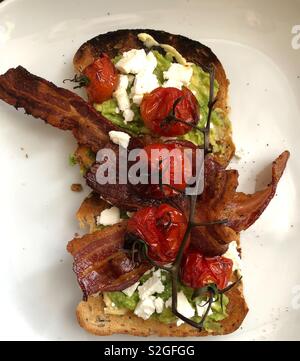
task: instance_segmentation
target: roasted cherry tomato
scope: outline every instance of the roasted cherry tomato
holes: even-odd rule
[[[221,256],[217,256],[212,258],[206,258],[197,251],[193,250],[188,252],[185,256],[182,264],[181,273],[181,279],[184,284],[193,288],[200,288],[210,283],[215,283],[219,289],[223,289],[228,283],[232,274],[232,268],[233,264],[232,260]]]
[[[153,133],[164,136],[177,136],[182,135],[188,132],[193,128],[189,125],[197,125],[199,118],[199,105],[195,96],[189,89],[184,87],[180,90],[176,88],[169,87],[167,88],[159,87],[144,96],[140,108],[142,118],[145,124]],[[173,112],[174,109],[174,117],[188,124],[184,124],[170,116]],[[178,100],[177,105],[175,102]]]
[[[179,191],[184,191],[187,185],[188,179],[193,173],[192,165],[193,163],[193,153],[184,154],[184,150],[188,148],[184,146],[179,142],[174,142],[165,144],[157,143],[148,145],[143,148],[147,155],[148,181],[148,185],[139,185],[135,188],[145,196],[158,199],[166,197],[170,197],[178,194]],[[160,176],[162,187],[160,186],[159,181]],[[158,183],[153,184],[154,180]],[[195,148],[191,148],[192,152]]]
[[[113,63],[111,61],[109,57],[104,52],[100,57],[96,59],[93,63],[86,67],[83,71],[84,76],[86,76],[87,85],[86,86],[88,97],[90,103],[100,103],[111,98],[113,93],[117,86],[118,82],[118,75]]]
[[[175,208],[167,204],[162,204],[158,206],[147,207],[139,210],[128,221],[128,232],[136,235],[144,241],[148,246],[148,256],[155,261],[162,264],[166,264],[174,261],[187,228],[187,220],[184,214]]]

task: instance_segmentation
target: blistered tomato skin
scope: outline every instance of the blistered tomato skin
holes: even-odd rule
[[[87,78],[87,83],[86,88],[88,99],[91,104],[96,103],[100,103],[111,98],[114,91],[117,87],[118,83],[118,74],[116,69],[114,65],[111,61],[107,54],[104,53],[91,64],[84,69],[83,73]]]
[[[143,208],[135,213],[133,217],[128,220],[128,232],[134,234],[145,242],[148,246],[148,254],[151,259],[161,264],[166,264],[174,261],[187,228],[187,220],[184,214],[175,208],[167,204],[160,204],[162,205]]]
[[[199,118],[199,105],[197,100],[193,93],[189,89],[184,87],[180,90],[176,88],[168,87],[166,88],[160,87],[145,95],[142,101],[140,109],[142,118],[146,127],[150,129],[155,134],[162,136],[176,136],[183,135],[190,131],[198,122]],[[179,100],[175,108],[174,116],[187,124],[184,124],[168,117],[172,111],[176,100]]]
[[[220,290],[226,287],[231,277],[233,264],[232,260],[221,256],[210,258],[206,258],[197,251],[189,251],[185,256],[182,263],[181,272],[181,279],[184,284],[190,287],[195,288],[200,288],[210,283],[215,283]]]
[[[148,176],[149,174],[148,184],[137,185],[136,190],[145,197],[159,199],[176,196],[181,192],[184,192],[187,186],[189,180],[193,173],[195,148],[182,145],[180,142],[174,141],[171,143],[167,143],[163,144],[159,143],[155,143],[147,145],[143,149],[147,156]],[[154,174],[159,181],[159,175],[161,178],[161,184],[151,184]],[[191,152],[185,153],[186,148]]]

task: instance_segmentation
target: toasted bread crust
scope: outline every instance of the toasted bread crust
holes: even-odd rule
[[[227,101],[229,81],[226,76],[223,66],[211,49],[197,41],[188,38],[184,36],[171,34],[167,32],[150,29],[123,29],[99,35],[89,40],[79,48],[74,57],[73,61],[76,71],[81,72],[87,66],[93,62],[103,52],[107,54],[112,58],[121,53],[133,49],[145,48],[143,43],[136,37],[140,33],[147,33],[154,37],[159,43],[172,45],[187,61],[206,67],[213,65],[215,69],[215,77],[219,85],[219,89],[215,106],[223,110],[224,114],[228,115],[229,109],[227,105]],[[216,154],[220,163],[226,166],[235,153],[235,147],[232,138],[231,126],[224,124],[224,128],[222,132],[222,143],[224,146],[224,150],[223,154]]]
[[[140,41],[137,36],[140,33],[147,33],[154,37],[159,43],[168,44],[174,47],[181,55],[185,57],[187,61],[192,62],[201,66],[208,66],[213,65],[215,69],[215,77],[219,84],[218,101],[217,106],[227,112],[227,95],[229,82],[222,65],[211,49],[197,41],[193,40],[181,35],[176,35],[163,31],[148,29],[123,29],[99,35],[89,40],[80,47],[76,53],[73,60],[75,69],[80,73],[87,66],[93,62],[102,52],[106,53],[112,58],[121,53],[133,49],[145,48],[143,42]]]
[[[245,317],[248,311],[247,305],[243,296],[242,283],[228,291],[229,303],[227,307],[228,317],[220,322],[221,328],[219,333],[215,331],[210,333],[206,331],[200,331],[186,324],[178,326],[174,323],[170,324],[165,324],[153,319],[145,320],[135,316],[131,311],[124,315],[117,315],[105,314],[104,309],[104,304],[102,295],[95,297],[89,297],[87,301],[80,302],[77,308],[76,313],[79,324],[87,331],[98,336],[106,336],[114,334],[128,334],[136,336],[146,336],[155,335],[163,337],[179,337],[217,335],[222,335],[231,333],[238,329]]]
[[[136,336],[143,336],[156,335],[165,337],[170,336],[182,337],[187,336],[205,336],[209,334],[204,331],[200,332],[191,326],[185,325],[178,326],[175,324],[168,325],[151,319],[146,321],[136,316],[130,312],[124,315],[109,315],[104,313],[104,304],[102,295],[95,297],[89,297],[87,301],[80,302],[77,308],[76,313],[79,324],[87,331],[98,336],[105,336],[113,334],[130,334]],[[221,321],[222,329],[220,333],[215,332],[211,335],[223,334],[227,334],[235,331],[240,326],[248,311],[247,305],[243,295],[243,286],[241,281],[240,284],[228,292],[229,302],[227,308],[228,316],[225,320]],[[89,226],[91,230],[96,229],[95,216],[99,210],[108,205],[92,192],[84,201],[77,213],[78,221],[84,220],[84,223]],[[234,275],[232,281],[237,281],[237,275]],[[238,247],[240,243],[238,240]]]
[[[77,212],[76,217],[79,223],[80,228],[89,227],[89,232],[91,233],[97,230],[96,219],[104,209],[108,208],[109,204],[102,200],[99,195],[94,192],[91,192],[88,197],[85,198]]]

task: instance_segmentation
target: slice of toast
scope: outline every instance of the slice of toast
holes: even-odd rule
[[[154,335],[166,337],[174,336],[177,337],[198,336],[217,335],[222,335],[234,332],[240,326],[248,311],[247,305],[243,296],[242,284],[240,282],[239,285],[230,290],[227,294],[229,301],[227,308],[228,316],[223,320],[219,322],[220,326],[219,330],[208,333],[207,331],[200,331],[190,325],[184,324],[177,326],[176,323],[166,324],[153,319],[145,320],[136,316],[131,312],[121,315],[105,314],[105,306],[102,295],[89,297],[87,301],[81,301],[77,307],[76,313],[79,324],[87,331],[98,336],[105,336],[115,334],[128,334],[136,336],[147,336]]]
[[[155,335],[167,337],[170,336],[182,337],[189,336],[197,336],[218,335],[227,334],[235,331],[240,326],[248,311],[247,305],[243,295],[243,286],[241,281],[237,286],[230,290],[227,294],[229,301],[227,308],[228,317],[220,322],[220,330],[209,333],[205,331],[200,332],[196,329],[186,324],[178,326],[174,323],[170,324],[165,324],[153,319],[144,320],[136,316],[130,311],[123,315],[105,314],[105,306],[102,295],[94,296],[89,297],[87,301],[81,301],[77,307],[76,313],[79,324],[87,331],[95,335],[104,336],[114,334],[130,334],[136,336],[144,336]],[[88,227],[93,231],[96,227],[96,217],[98,211],[105,208],[104,202],[101,198],[93,193],[84,200],[77,213],[77,218],[82,226]],[[232,279],[233,282],[238,279],[235,273]]]
[[[219,86],[216,107],[221,108],[226,115],[229,110],[227,104],[228,86],[229,82],[221,63],[211,50],[203,44],[180,35],[174,35],[166,32],[147,29],[135,29],[133,30],[119,30],[100,35],[84,43],[75,54],[73,62],[76,70],[80,72],[97,58],[103,51],[112,58],[121,53],[133,49],[139,49],[144,47],[143,43],[139,41],[137,35],[141,33],[148,33],[160,43],[168,44],[174,47],[188,61],[206,67],[213,65],[215,69],[215,76]],[[102,295],[95,296],[89,297],[87,301],[80,302],[76,311],[78,322],[85,330],[96,335],[102,336],[114,334],[129,334],[137,336],[147,336],[151,335],[180,337],[187,336],[208,336],[208,331],[200,331],[186,324],[178,326],[175,324],[165,324],[153,319],[144,320],[129,312],[123,315],[105,314],[105,306]],[[240,281],[239,285],[230,290],[227,294],[229,301],[227,308],[228,316],[220,324],[220,330],[209,333],[213,335],[230,333],[236,330],[240,325],[248,312],[248,308],[243,295],[242,285]],[[94,194],[89,198],[85,200],[77,213],[77,217],[82,226],[88,226],[92,232],[95,228],[95,217],[105,205],[101,199]],[[231,127],[224,124],[222,142],[225,146],[226,153],[217,155],[218,161],[226,166],[234,154],[235,149],[232,139]],[[81,161],[80,152],[77,152]],[[236,274],[232,281],[236,280]]]
[[[162,31],[147,29],[123,29],[98,35],[84,43],[77,51],[74,57],[73,61],[76,71],[82,72],[84,68],[91,64],[103,52],[112,58],[125,51],[136,49],[145,48],[144,44],[136,37],[140,33],[146,33],[150,35],[157,41],[162,44],[167,44],[173,46],[188,62],[192,62],[200,66],[205,67],[213,66],[215,70],[215,78],[219,85],[215,107],[223,110],[224,114],[228,115],[229,109],[227,102],[229,81],[226,76],[223,66],[212,50],[199,42],[180,35],[176,35]],[[224,122],[220,130],[223,148],[224,150],[222,154],[217,154],[218,160],[222,165],[227,165],[234,154],[235,148],[232,138],[231,125]]]

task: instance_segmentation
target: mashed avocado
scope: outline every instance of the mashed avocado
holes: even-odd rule
[[[131,109],[132,109],[134,113],[134,117],[133,121],[124,124],[124,118],[120,112],[117,113],[116,110],[118,107],[117,101],[114,99],[110,99],[100,104],[94,104],[95,109],[99,112],[105,117],[120,127],[125,129],[134,135],[145,134],[149,133],[149,130],[145,127],[143,122],[141,118],[139,108],[134,104],[131,105]]]
[[[205,319],[204,328],[208,331],[212,331],[217,330],[222,326],[217,322],[227,318],[226,307],[228,304],[228,298],[223,294],[223,306],[222,308],[220,300],[212,304],[212,313]],[[123,308],[134,311],[139,301],[139,295],[137,290],[130,297],[119,291],[105,293],[115,305],[118,308]],[[153,296],[160,297],[164,300],[162,301],[167,301],[171,296],[172,289],[171,284],[171,279],[169,273],[165,271],[161,271],[162,278],[162,282],[164,286],[164,291]],[[171,323],[176,321],[176,318],[172,312],[171,308],[164,305],[163,311],[160,313],[153,313],[151,318],[156,319],[164,323]],[[196,305],[206,301],[202,296],[192,300],[193,289],[178,283],[178,291],[183,291],[190,304],[196,309]],[[143,284],[152,276],[152,272],[142,276],[139,282]],[[201,318],[198,316],[193,316],[193,321],[200,322]]]
[[[118,110],[117,100],[111,99],[99,104],[95,104],[95,109],[118,126],[135,135],[149,133],[149,130],[145,127],[140,115],[139,107],[134,104],[131,107],[134,113],[134,119],[126,124],[122,115]],[[200,119],[198,124],[201,128],[206,124],[208,113],[208,109],[207,105],[209,97],[209,74],[205,72],[198,65],[192,64],[193,73],[189,87],[189,89],[193,91],[198,101],[200,108]],[[220,141],[230,126],[230,121],[221,109],[216,109],[212,112],[211,121],[212,126],[211,128],[210,139],[214,152],[219,152],[223,153],[222,144]],[[168,52],[164,55],[156,50],[152,50],[157,60],[157,65],[154,71],[154,73],[157,77],[160,84],[164,81],[163,76],[163,72],[168,70],[168,69],[172,63],[173,55]],[[203,145],[203,134],[196,130],[192,130],[179,138],[188,140],[197,145]],[[218,84],[215,80],[214,87],[214,93],[217,94],[218,88]],[[115,64],[121,57],[120,54],[112,60]],[[127,91],[130,92],[130,87]]]

